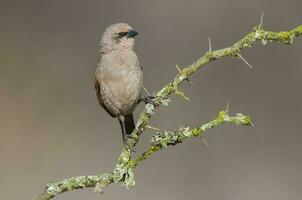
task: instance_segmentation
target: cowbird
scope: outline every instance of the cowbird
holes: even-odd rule
[[[125,23],[117,23],[107,27],[101,38],[99,56],[94,78],[95,82],[95,89],[99,104],[113,117],[118,119],[122,130],[123,142],[125,144],[130,134],[131,134],[135,127],[133,116],[133,112],[139,101],[140,100],[143,86],[143,75],[138,58],[133,49],[134,45],[134,38],[138,33],[129,25]]]

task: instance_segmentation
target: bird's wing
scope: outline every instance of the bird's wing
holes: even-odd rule
[[[109,109],[108,110],[104,104],[103,105],[103,100],[101,92],[101,84],[99,80],[98,79],[97,73],[101,73],[100,72],[96,71],[94,75],[94,83],[96,95],[99,103],[112,117],[116,117]]]

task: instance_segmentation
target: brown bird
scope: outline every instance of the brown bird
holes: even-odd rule
[[[140,99],[143,86],[143,74],[136,54],[133,49],[134,45],[134,37],[138,34],[132,27],[125,23],[117,23],[107,27],[101,38],[99,57],[95,73],[95,89],[98,100],[101,106],[113,117],[119,120],[122,129],[123,143],[125,144],[130,134],[131,134],[135,127],[133,116],[133,112]]]

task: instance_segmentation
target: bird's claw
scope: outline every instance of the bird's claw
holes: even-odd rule
[[[139,103],[143,101],[144,103],[145,101],[145,104],[149,103],[155,106],[155,107],[159,106],[159,104],[156,100],[156,97],[152,96],[147,96],[143,97],[139,99]]]

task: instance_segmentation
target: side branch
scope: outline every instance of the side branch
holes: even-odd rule
[[[163,149],[169,146],[173,146],[179,143],[181,143],[193,137],[199,137],[197,136],[203,137],[206,131],[220,125],[224,123],[228,123],[247,126],[253,125],[250,117],[242,114],[238,113],[234,116],[229,116],[228,111],[221,111],[216,119],[195,128],[185,127],[180,127],[180,129],[176,131],[165,131],[164,133],[158,132],[154,134],[151,141],[153,143],[148,147],[149,148],[136,158],[132,160],[130,160],[129,165],[134,168],[139,162],[147,158],[152,155],[158,151]]]
[[[252,32],[249,33],[243,38],[229,47],[213,51],[209,51],[200,58],[195,62],[190,65],[183,68],[176,76],[172,82],[167,85],[157,93],[157,99],[160,101],[166,98],[171,94],[178,90],[178,86],[187,78],[201,67],[210,62],[224,57],[236,57],[241,50],[245,48],[249,48],[253,46],[256,41],[261,41],[264,45],[268,42],[277,42],[285,44],[292,44],[295,38],[302,35],[302,25],[301,25],[290,31],[274,32],[264,30],[263,27],[255,27]]]

